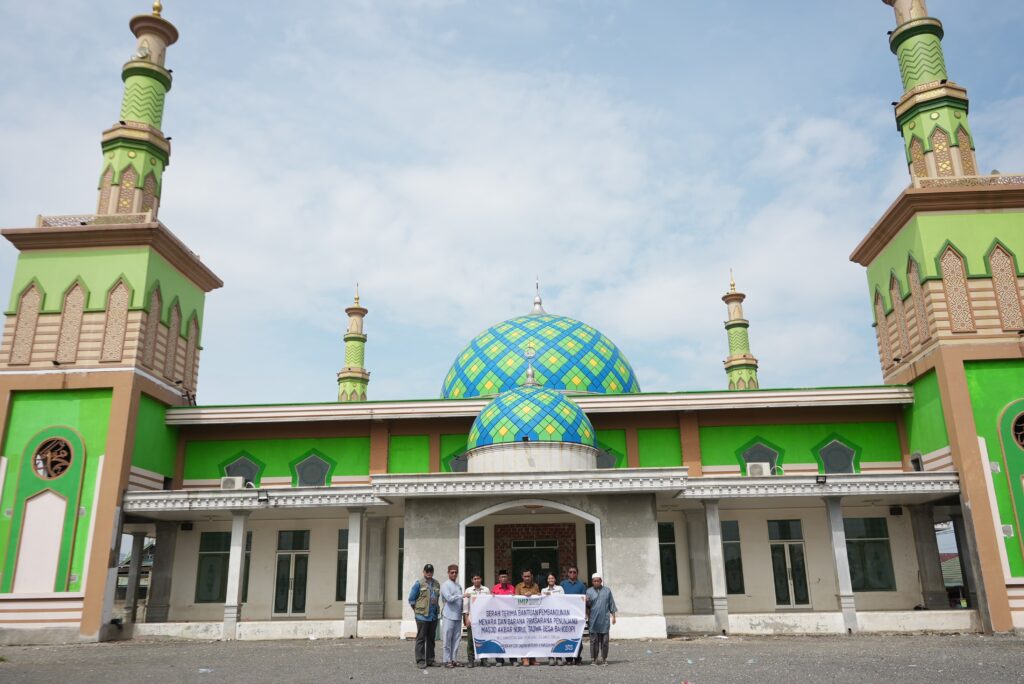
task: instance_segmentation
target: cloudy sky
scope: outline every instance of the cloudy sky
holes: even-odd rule
[[[371,399],[433,397],[460,347],[485,326],[528,311],[538,275],[548,311],[581,319],[609,334],[631,361],[645,391],[724,388],[724,293],[730,266],[747,297],[746,310],[765,388],[880,383],[865,275],[847,256],[908,180],[889,103],[901,94],[897,65],[885,42],[894,14],[880,1],[586,2],[452,2],[441,0],[247,2],[168,0],[164,14],[183,36],[167,55],[175,77],[163,121],[176,146],[165,179],[161,220],[226,281],[207,298],[199,403],[333,401],[343,356],[344,310],[359,280],[367,316]],[[126,20],[149,7],[145,0],[0,1],[0,226],[30,226],[36,215],[92,211],[100,166],[99,133],[117,119],[121,90],[119,70],[134,48]],[[969,88],[980,168],[1024,171],[1024,77],[1021,70],[1024,5],[1017,0],[930,0],[930,10],[946,24],[945,54],[951,77]],[[10,283],[16,251],[0,244],[0,283]]]

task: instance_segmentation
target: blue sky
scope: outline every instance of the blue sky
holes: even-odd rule
[[[450,2],[439,0],[309,3],[167,1],[164,14],[182,33],[166,60],[176,76],[164,117],[165,133],[175,139],[159,217],[227,283],[207,298],[199,403],[332,401],[343,356],[344,308],[358,279],[367,316],[371,399],[434,397],[454,356],[473,335],[493,323],[528,311],[538,274],[548,311],[581,319],[609,334],[630,359],[645,391],[724,388],[724,293],[730,266],[747,297],[746,310],[765,388],[880,383],[865,276],[848,254],[908,181],[889,102],[901,95],[898,68],[885,39],[895,20],[883,2]],[[119,70],[134,48],[126,20],[149,7],[142,0],[0,2],[0,226],[31,226],[37,214],[92,212],[100,163],[99,134],[117,118],[121,91]],[[1017,0],[929,0],[930,11],[946,24],[945,54],[950,76],[971,92],[971,116],[982,170],[1024,171],[1024,78],[1020,71],[1024,5]],[[10,283],[16,252],[7,242],[0,245],[0,283]]]

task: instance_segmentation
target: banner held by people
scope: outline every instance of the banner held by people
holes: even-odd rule
[[[574,656],[579,650],[586,620],[585,597],[581,595],[521,596],[480,595],[472,597],[470,609],[476,658],[516,657],[525,658]]]

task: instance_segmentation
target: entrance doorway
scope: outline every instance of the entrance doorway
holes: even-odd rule
[[[806,573],[806,565],[801,520],[768,520],[768,527],[775,593],[777,606],[784,608],[810,604]]]
[[[553,539],[543,540],[512,540],[511,556],[514,576],[516,581],[520,581],[522,571],[529,568],[534,574],[534,581],[542,587],[546,585],[546,575],[553,571],[560,580],[558,540]]]
[[[275,583],[273,605],[273,617],[279,617],[301,615],[305,613],[309,549],[309,530],[296,530],[292,531],[278,531],[278,546],[275,571]]]

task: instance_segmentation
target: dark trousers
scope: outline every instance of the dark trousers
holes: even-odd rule
[[[593,660],[597,660],[599,657],[603,660],[607,660],[609,645],[609,633],[598,633],[590,632],[591,648],[591,655]]]
[[[417,632],[415,646],[415,656],[417,664],[425,663],[429,665],[435,663],[435,641],[437,629],[437,620],[427,621],[416,620]]]
[[[467,651],[467,658],[468,662],[473,662],[475,657],[475,650],[472,631],[472,627],[468,626],[466,629]]]

